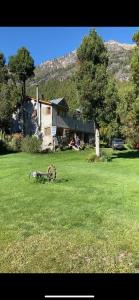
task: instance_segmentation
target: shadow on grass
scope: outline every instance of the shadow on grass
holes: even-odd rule
[[[115,153],[113,153],[112,158],[112,160],[116,158],[123,158],[132,159],[139,158],[139,151],[137,150],[132,150],[134,151],[130,150],[125,152],[122,152],[122,151]]]
[[[58,183],[64,183],[69,181],[69,179],[63,178],[59,179],[57,179],[53,182]]]
[[[19,153],[19,151],[11,150],[2,151],[0,148],[0,157],[3,156],[11,154]]]
[[[50,181],[46,178],[39,178],[39,180],[37,180],[34,178],[29,178],[30,182],[38,184],[43,184],[47,183],[50,184],[65,183],[69,181],[69,180],[65,178],[57,179],[53,180],[55,181]]]

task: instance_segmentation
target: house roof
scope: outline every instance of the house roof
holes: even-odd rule
[[[45,104],[50,105],[54,105],[62,107],[62,108],[68,110],[66,109],[70,109],[69,108],[63,96],[62,98],[60,98],[49,100],[45,99],[47,100],[43,99],[44,100],[40,99],[38,100],[39,102]],[[26,96],[25,100],[30,101],[28,100],[33,100],[37,102],[37,99],[29,96]]]
[[[76,112],[82,113],[82,108],[80,107],[76,109]]]
[[[61,104],[59,103],[65,98],[63,97],[64,98],[59,98],[50,100],[50,103],[57,105]]]
[[[51,105],[50,101],[49,100],[45,100],[44,98],[44,100],[40,99],[38,99],[39,102],[44,104]],[[37,99],[29,96],[26,96],[25,100],[28,101],[29,101],[33,100],[37,102]]]
[[[59,106],[62,107],[65,111],[65,109],[68,110],[69,109],[68,105],[65,100],[63,96],[62,98],[53,99],[49,102],[53,105]]]

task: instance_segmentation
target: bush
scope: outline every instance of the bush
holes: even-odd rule
[[[0,154],[5,154],[9,152],[9,147],[6,141],[0,140]]]
[[[106,154],[103,150],[100,155],[100,157],[96,156],[96,154],[94,153],[89,154],[89,156],[87,158],[88,162],[110,162],[112,159],[111,154],[107,153]]]
[[[88,162],[95,162],[97,158],[96,154],[92,153],[90,154],[89,154],[87,158]]]
[[[4,142],[5,138],[5,131],[4,133],[1,129],[0,131],[0,140],[3,140]]]
[[[100,156],[101,157],[95,156],[97,155],[93,153],[91,154],[87,157],[88,162],[100,162],[105,161],[104,157]]]
[[[31,136],[26,136],[28,137],[23,138],[21,142],[21,150],[22,152],[33,153],[39,153],[41,150],[41,146],[42,142],[39,138],[38,140],[37,137],[33,136],[29,137]]]
[[[127,145],[126,143],[126,148],[130,150],[134,148],[132,144],[128,143]]]
[[[14,134],[12,137],[12,141],[11,139],[10,145],[12,149],[12,150],[17,152],[21,151],[21,143],[23,139],[23,135],[19,133]]]
[[[85,146],[86,149],[95,149],[94,145],[92,144],[86,143]]]
[[[101,155],[102,161],[107,161],[108,162],[112,160],[112,152],[108,152],[110,153],[104,151],[103,149],[101,152]]]

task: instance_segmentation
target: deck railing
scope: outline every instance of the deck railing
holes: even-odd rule
[[[64,128],[68,128],[72,130],[85,132],[90,133],[92,133],[94,130],[94,122],[92,121],[86,121],[82,119],[79,119],[75,117],[71,117],[70,115],[64,116],[57,115],[55,120],[53,120],[55,124],[52,125],[56,125],[58,127]]]

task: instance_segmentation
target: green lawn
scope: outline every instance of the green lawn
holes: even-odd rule
[[[21,272],[23,273],[28,272],[63,273],[68,272],[72,273],[105,272],[139,272],[139,152],[126,151],[118,152],[111,162],[88,163],[86,158],[92,150],[88,150],[77,152],[71,150],[52,154],[33,155],[21,153],[4,155],[0,155],[0,272]],[[55,183],[36,183],[28,178],[29,171],[37,170],[45,171],[50,163],[56,164],[57,172],[57,179]]]

